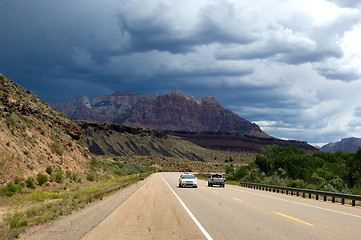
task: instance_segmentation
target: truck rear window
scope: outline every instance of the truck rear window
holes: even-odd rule
[[[222,175],[217,174],[215,174],[211,176],[213,177],[211,178],[222,178]]]

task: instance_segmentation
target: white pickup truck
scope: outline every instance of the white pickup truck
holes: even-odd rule
[[[219,185],[221,187],[225,187],[225,179],[221,173],[212,173],[209,178],[208,183],[208,187],[213,187],[215,185]]]

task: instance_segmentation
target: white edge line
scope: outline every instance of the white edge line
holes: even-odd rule
[[[199,222],[188,208],[180,198],[170,186],[166,180],[164,179],[163,174],[161,175],[163,180],[167,185],[179,201],[188,214],[198,227],[204,235],[208,240],[213,240],[213,239],[203,227]]]
[[[300,205],[305,206],[312,208],[318,209],[331,212],[340,214],[354,217],[359,218],[361,218],[361,216],[360,215],[356,215],[339,211],[331,209],[329,209],[321,207],[311,205],[303,203],[293,201],[280,198],[264,195],[247,191],[235,188],[234,189],[233,187],[229,189],[232,189],[236,191],[245,192],[251,194],[260,196],[272,199],[274,199],[291,203]]]

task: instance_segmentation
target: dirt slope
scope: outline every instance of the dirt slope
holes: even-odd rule
[[[34,177],[37,173],[45,171],[46,166],[51,166],[55,169],[61,168],[62,170],[81,171],[88,160],[86,157],[86,152],[77,142],[81,137],[81,129],[63,114],[54,110],[32,93],[24,89],[12,81],[11,79],[0,74],[0,83],[1,81],[0,93],[0,181],[3,182],[14,179],[16,177],[25,179],[30,176]]]

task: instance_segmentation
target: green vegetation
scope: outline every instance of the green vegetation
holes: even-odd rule
[[[55,153],[59,155],[59,156],[63,155],[64,151],[64,150],[60,143],[56,142],[54,142],[50,144],[50,148],[53,154],[54,153]]]
[[[63,180],[64,179],[63,172],[61,169],[57,169],[55,172],[55,173],[56,174],[51,176],[51,180],[57,182],[57,183],[61,183]]]
[[[361,194],[361,148],[355,153],[347,153],[339,151],[335,153],[319,152],[307,156],[303,150],[295,147],[281,147],[273,145],[263,147],[262,151],[263,155],[257,155],[255,162],[234,169],[232,165],[226,167],[226,173],[229,180],[262,183],[266,184],[302,188],[315,189],[319,190],[337,192],[357,194]]]
[[[63,170],[47,166],[44,173],[38,173],[36,178],[29,177],[26,179],[18,177],[0,188],[0,204],[10,210],[3,218],[0,222],[0,239],[10,239],[16,237],[26,228],[55,219],[59,216],[69,214],[73,211],[85,207],[86,204],[98,200],[111,193],[127,186],[148,176],[153,170],[143,166],[106,159],[100,159],[93,157],[90,163],[88,172],[78,172],[67,170],[64,175]]]
[[[86,177],[88,181],[94,181],[95,179],[95,175],[91,173],[87,173],[87,176]]]
[[[38,173],[37,178],[38,184],[41,186],[45,184],[47,181],[48,183],[48,176],[44,174],[40,173]]]
[[[50,176],[53,172],[53,170],[52,166],[48,166],[46,167],[46,171]]]
[[[3,196],[11,197],[12,196],[16,193],[21,192],[22,188],[22,186],[11,182],[7,183],[5,187],[0,188],[0,195]]]
[[[36,188],[35,181],[35,179],[31,177],[29,177],[25,182],[27,188],[34,189]]]

